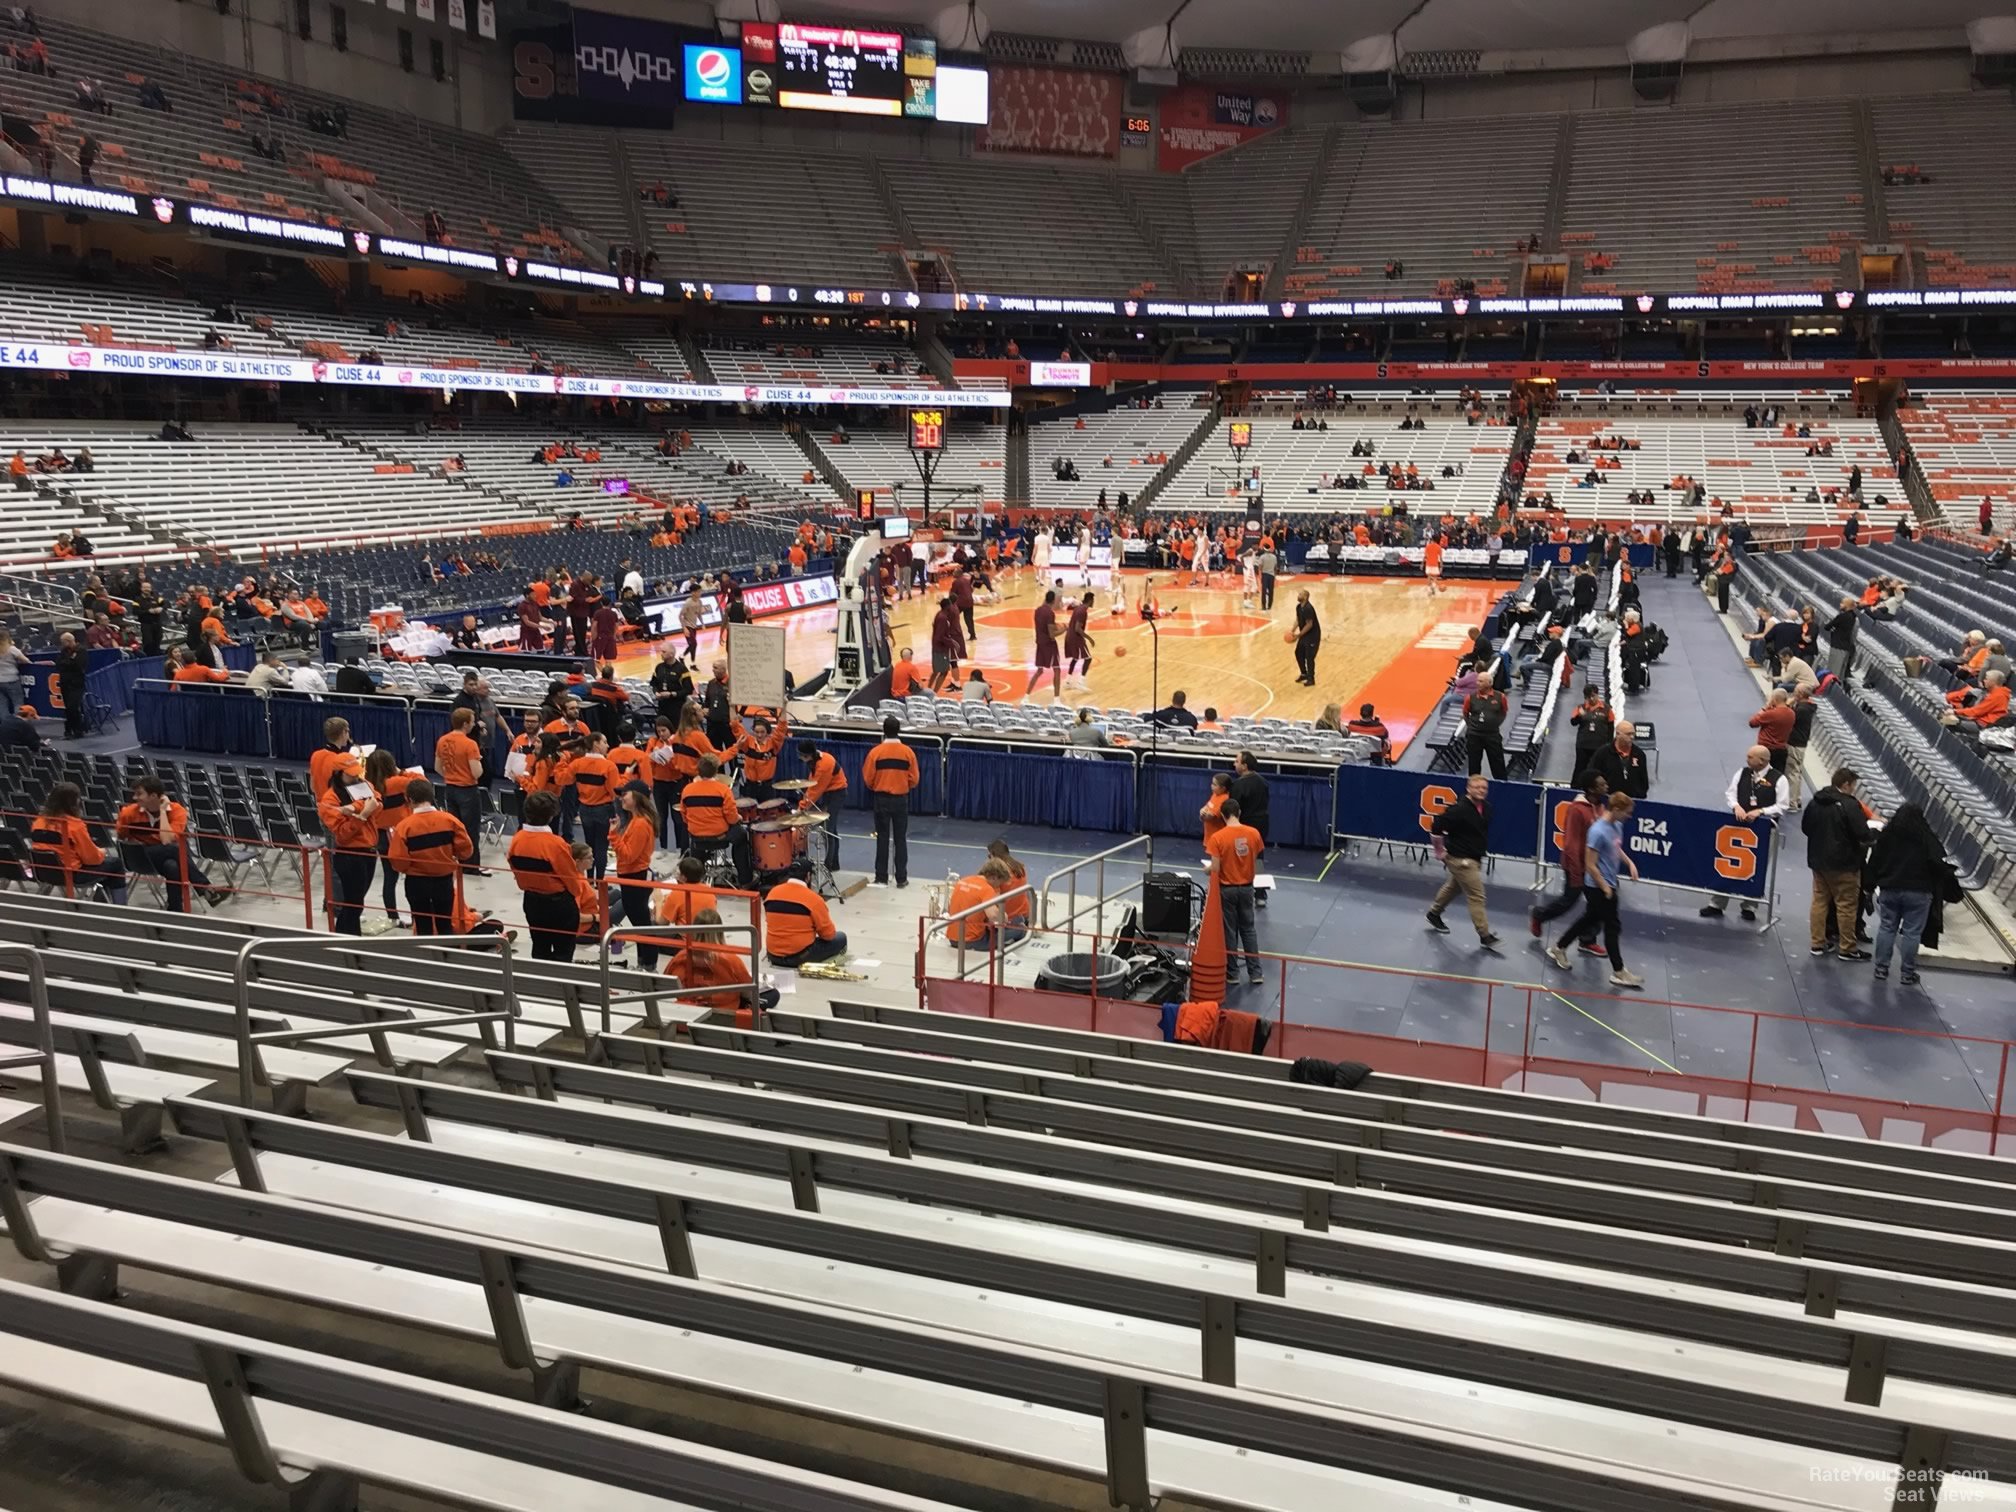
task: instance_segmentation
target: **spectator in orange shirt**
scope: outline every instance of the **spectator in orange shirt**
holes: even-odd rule
[[[924,678],[914,659],[914,647],[904,646],[898,659],[891,668],[891,698],[906,699],[914,689],[923,685]]]
[[[66,897],[87,896],[93,887],[103,887],[112,902],[126,903],[127,875],[121,862],[109,856],[93,839],[81,815],[82,793],[77,785],[67,781],[53,784],[30,828],[29,841],[38,881],[56,885]]]
[[[808,559],[807,552],[802,544],[795,542],[788,548],[787,557],[793,576],[802,575],[806,570]]]
[[[1249,984],[1259,985],[1263,980],[1258,951],[1254,883],[1264,846],[1258,830],[1242,822],[1237,800],[1228,797],[1219,811],[1224,826],[1206,843],[1207,866],[1218,883],[1229,973],[1243,950]]]
[[[975,874],[962,878],[954,884],[946,903],[946,938],[955,945],[962,942],[969,946],[989,946],[997,940],[1005,946],[1027,931],[1017,930],[1011,938],[1005,906],[995,903],[1001,893],[1012,887],[1012,870],[1005,860],[990,854]]]
[[[1218,772],[1212,775],[1210,795],[1199,811],[1204,840],[1208,849],[1208,842],[1224,828],[1226,822],[1222,813],[1224,804],[1229,800],[1232,780],[1230,773]]]
[[[1987,671],[1977,696],[1973,689],[1960,688],[1947,695],[1951,710],[1941,717],[1941,723],[1956,728],[1963,735],[1976,738],[1981,730],[2001,724],[2008,716],[2011,701],[2006,674],[2000,671]]]
[[[204,897],[214,906],[221,904],[228,895],[223,889],[214,889],[187,850],[188,813],[182,804],[167,798],[164,785],[152,776],[139,778],[133,786],[133,800],[121,808],[116,819],[115,836],[123,844],[133,846],[138,856],[168,884],[165,893],[170,911],[188,912],[188,886],[204,889]]]
[[[1026,885],[1028,876],[1026,866],[1014,855],[1005,839],[997,839],[989,844],[987,851],[989,858],[1000,860],[1009,868],[1009,875],[1004,892],[1011,895],[1003,898],[1002,906],[1005,925],[1003,938],[1005,943],[1012,943],[1027,934],[1032,916],[1032,896],[1028,893],[1016,893],[1016,889]]]

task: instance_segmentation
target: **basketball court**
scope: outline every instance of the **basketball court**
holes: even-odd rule
[[[1175,587],[1173,574],[1132,571],[1125,575],[1129,610],[1113,617],[1107,573],[1097,573],[1089,590],[1072,575],[1058,591],[1060,607],[1088,590],[1096,596],[1089,626],[1095,649],[1087,691],[1066,690],[1062,703],[1146,710],[1167,703],[1170,691],[1183,688],[1194,713],[1215,706],[1221,715],[1313,719],[1333,702],[1349,717],[1362,702],[1373,701],[1399,747],[1405,745],[1445,691],[1457,655],[1508,585],[1501,583],[1447,583],[1431,597],[1423,580],[1345,577],[1280,578],[1271,614],[1244,604],[1237,578],[1222,575],[1199,589]],[[1033,660],[1033,619],[1043,593],[1032,570],[1006,581],[999,603],[978,605],[961,682],[977,666],[985,671],[997,702],[1022,702]],[[786,665],[800,683],[831,665],[837,608],[819,607],[763,621],[786,630]],[[1287,635],[1297,591],[1308,587],[1324,632],[1316,688],[1299,687]],[[911,645],[921,667],[929,666],[929,631],[939,594],[916,595],[891,605],[892,652]],[[1158,631],[1140,621],[1138,605],[1151,575],[1161,607],[1159,677],[1155,652]],[[647,676],[656,651],[628,650],[618,665],[628,675]],[[718,629],[699,638],[702,668],[721,652]],[[1047,681],[1032,697],[1051,702]]]

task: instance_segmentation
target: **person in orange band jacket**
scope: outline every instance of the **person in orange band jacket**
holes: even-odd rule
[[[809,961],[825,961],[845,954],[848,937],[835,926],[824,900],[804,882],[792,877],[776,885],[764,898],[764,932],[772,964],[792,968]]]
[[[581,878],[570,847],[552,828],[558,813],[558,800],[549,792],[532,793],[524,799],[520,825],[508,849],[508,864],[524,898],[525,919],[532,936],[533,959],[571,961],[582,920],[576,894]]]
[[[693,918],[695,928],[667,963],[666,972],[684,988],[719,986],[726,990],[683,1000],[703,1004],[718,1013],[734,1013],[737,1027],[752,1027],[754,1018],[745,989],[752,980],[744,950],[726,943],[721,914],[713,908],[700,908]],[[765,987],[758,990],[756,1006],[764,1011],[777,1006],[779,990]]]
[[[821,751],[814,740],[806,739],[798,742],[797,751],[811,785],[804,793],[799,805],[800,810],[823,809],[828,815],[822,827],[827,849],[827,867],[838,871],[838,809],[840,798],[848,790],[848,780],[834,754]]]

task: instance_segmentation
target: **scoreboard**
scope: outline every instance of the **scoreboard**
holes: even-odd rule
[[[790,108],[900,117],[906,113],[905,38],[900,32],[782,23],[777,25],[778,105]],[[910,112],[928,117],[932,112],[927,108]]]
[[[909,410],[909,447],[913,452],[941,453],[945,447],[946,414],[942,408],[922,409]]]
[[[693,103],[846,113],[985,126],[989,122],[989,79],[983,60],[940,64],[936,41],[880,28],[756,21],[740,22],[738,43],[711,39],[684,43],[684,100]]]

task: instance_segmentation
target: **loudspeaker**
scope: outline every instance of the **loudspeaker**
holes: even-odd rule
[[[1670,100],[1679,89],[1685,60],[1675,59],[1670,61],[1632,63],[1631,68],[1631,82],[1634,90],[1642,99],[1657,101]]]
[[[1191,893],[1189,879],[1180,872],[1151,872],[1144,878],[1141,923],[1142,932],[1150,935],[1187,937],[1191,922]]]

